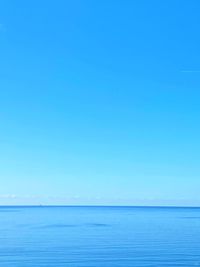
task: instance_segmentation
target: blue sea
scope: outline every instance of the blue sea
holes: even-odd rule
[[[0,267],[7,267],[102,267],[153,267],[200,266],[200,209],[196,208],[170,208],[148,207],[0,207]]]

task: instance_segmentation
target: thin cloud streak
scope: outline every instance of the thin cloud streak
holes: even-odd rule
[[[183,70],[180,72],[185,73],[200,73],[200,70]]]

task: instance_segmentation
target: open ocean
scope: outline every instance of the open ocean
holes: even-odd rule
[[[200,266],[200,208],[173,208],[127,207],[0,207],[0,267],[65,267],[133,267],[153,267]]]

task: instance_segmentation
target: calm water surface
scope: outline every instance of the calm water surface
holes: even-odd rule
[[[145,208],[123,207],[8,207],[0,207],[0,266],[5,267],[40,267],[44,266],[53,267],[124,267],[153,267],[200,266],[200,209],[196,208]]]

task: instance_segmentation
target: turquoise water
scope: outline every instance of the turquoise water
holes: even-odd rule
[[[40,267],[44,266],[53,267],[62,267],[66,266],[75,267],[153,267],[200,266],[200,209],[196,208],[145,208],[123,207],[8,207],[0,207],[0,266],[5,267]]]

